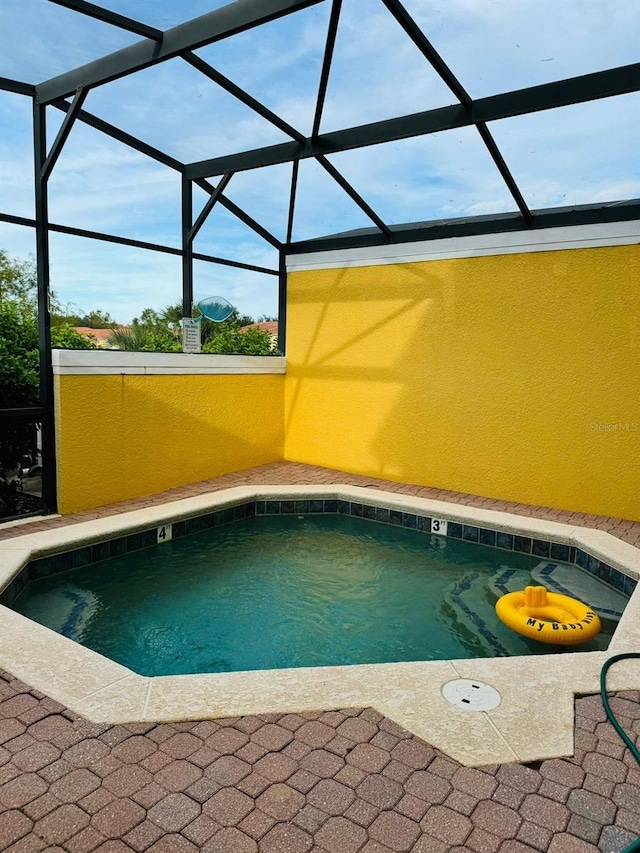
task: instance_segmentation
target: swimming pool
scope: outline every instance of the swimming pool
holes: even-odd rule
[[[464,764],[476,766],[493,762],[526,761],[572,754],[574,695],[599,691],[599,672],[608,655],[640,649],[640,593],[635,589],[606,652],[406,662],[153,677],[145,677],[1,605],[0,665],[90,720],[113,723],[211,719],[243,715],[371,706]],[[496,549],[522,551],[547,560],[585,563],[587,570],[607,575],[618,588],[633,588],[640,574],[640,550],[602,531],[369,488],[342,485],[273,487],[240,486],[144,509],[0,541],[0,590],[14,601],[27,582],[27,569],[41,576],[154,544],[162,533],[178,538],[216,526],[221,520],[246,517],[248,505],[255,513],[296,514],[307,504],[310,515],[335,503],[350,515],[367,517],[370,513],[394,526],[447,525],[447,540],[492,541]],[[453,679],[481,679],[494,687],[502,697],[498,708],[473,714],[453,707],[443,697],[442,688]],[[632,661],[617,664],[610,674],[609,685],[612,690],[640,689],[640,666]]]
[[[494,606],[500,595],[538,583],[589,603],[603,619],[603,630],[596,638],[575,648],[588,651],[606,649],[629,598],[582,568],[523,553],[429,533],[430,524],[416,515],[415,526],[392,525],[344,512],[311,512],[307,501],[304,516],[294,513],[254,514],[255,506],[243,505],[248,517],[232,521],[229,514],[207,530],[173,539],[173,527],[164,529],[170,541],[30,581],[12,606],[16,611],[146,676],[470,658],[552,653],[557,647],[527,639],[508,629],[496,617]],[[33,575],[57,567],[55,562],[31,565]],[[74,561],[58,560],[58,568]]]

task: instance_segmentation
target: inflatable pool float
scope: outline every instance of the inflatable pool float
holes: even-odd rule
[[[569,645],[583,643],[591,639],[601,631],[600,619],[588,606],[579,601],[568,596],[548,592],[544,586],[528,586],[525,590],[504,594],[497,602],[495,607],[498,618],[511,629],[526,637],[548,643],[559,645]]]

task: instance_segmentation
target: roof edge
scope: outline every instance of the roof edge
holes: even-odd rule
[[[556,208],[532,210],[532,222],[529,226],[519,212],[408,223],[389,226],[391,234],[387,237],[375,228],[359,229],[291,243],[286,248],[287,255],[299,255],[341,249],[374,247],[406,243],[429,241],[457,237],[494,234],[603,223],[621,222],[640,219],[640,199],[632,199]]]

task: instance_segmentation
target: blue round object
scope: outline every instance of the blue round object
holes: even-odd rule
[[[197,307],[203,316],[215,322],[222,322],[230,317],[234,311],[234,307],[229,301],[222,297],[217,296],[214,296],[203,299],[197,303]]]

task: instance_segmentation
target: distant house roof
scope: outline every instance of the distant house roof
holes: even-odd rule
[[[241,327],[239,331],[244,333],[250,329],[255,328],[265,331],[269,332],[272,336],[277,337],[278,333],[278,321],[264,321],[256,323]]]
[[[103,328],[97,329],[89,327],[74,327],[74,330],[84,337],[88,337],[93,336],[96,346],[100,348],[108,348],[108,340],[112,335],[114,330],[110,328]],[[125,326],[121,326],[117,329],[127,330],[131,327]]]
[[[93,336],[96,340],[96,342],[105,342],[112,334],[113,330],[109,328],[105,329],[96,329],[88,327],[74,327],[74,330],[84,337]]]

